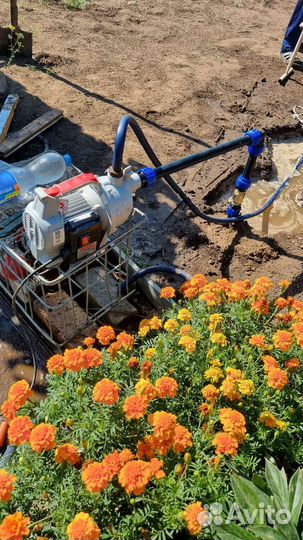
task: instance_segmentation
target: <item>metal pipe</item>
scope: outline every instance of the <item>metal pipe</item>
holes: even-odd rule
[[[197,164],[208,160],[221,155],[243,147],[253,144],[252,136],[246,134],[241,137],[206,150],[181,159],[166,165],[162,165],[154,169],[154,172],[157,178],[162,177],[168,174],[172,174]]]

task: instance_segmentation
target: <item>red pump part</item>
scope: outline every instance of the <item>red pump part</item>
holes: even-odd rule
[[[58,197],[75,190],[86,185],[93,183],[99,183],[97,178],[94,174],[90,173],[84,173],[73,178],[65,181],[61,183],[45,189],[45,191],[49,196],[54,197]]]

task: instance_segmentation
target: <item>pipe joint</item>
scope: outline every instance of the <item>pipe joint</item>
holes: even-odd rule
[[[250,145],[248,148],[249,155],[253,157],[257,157],[261,155],[264,152],[265,148],[266,147],[261,144],[259,145],[254,145],[256,146]]]
[[[251,145],[254,146],[263,146],[264,139],[264,135],[262,131],[256,129],[252,129],[244,133],[247,135],[251,138]]]
[[[237,178],[236,185],[236,186],[240,191],[244,192],[248,190],[250,188],[252,181],[250,178],[246,178],[245,176],[241,175]]]

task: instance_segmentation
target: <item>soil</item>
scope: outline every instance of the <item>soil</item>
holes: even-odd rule
[[[279,57],[281,41],[293,7],[287,0],[257,0],[250,2],[243,0],[164,0],[160,2],[146,2],[142,0],[93,0],[88,8],[82,11],[69,11],[57,1],[19,0],[20,27],[34,34],[34,55],[32,64],[20,60],[3,69],[8,79],[10,92],[17,92],[22,98],[11,129],[17,129],[52,107],[61,108],[66,118],[50,130],[48,136],[51,147],[63,153],[70,152],[76,165],[85,171],[101,173],[110,165],[116,129],[122,114],[132,114],[139,122],[161,160],[165,163],[239,136],[249,128],[263,129],[268,137],[287,137],[301,134],[300,126],[292,116],[292,106],[302,104],[303,73],[296,72],[285,88],[277,83],[285,68]],[[211,279],[222,276],[233,279],[258,277],[265,274],[275,279],[293,279],[289,294],[300,295],[302,287],[303,234],[279,234],[269,237],[255,231],[246,223],[236,226],[211,225],[192,215],[163,182],[159,181],[156,187],[140,192],[136,204],[148,213],[149,225],[137,234],[134,245],[134,257],[140,266],[167,261],[192,273],[203,272]],[[241,150],[180,173],[175,178],[197,205],[209,212],[223,211],[225,205],[218,203],[218,193],[227,191],[245,163],[247,151]],[[125,153],[125,163],[136,167],[150,164],[133,136],[129,133]],[[270,146],[258,161],[257,176],[269,179],[272,169]],[[13,156],[12,161],[40,151],[40,143],[33,143]],[[0,19],[2,27],[8,24],[9,1],[0,4]]]

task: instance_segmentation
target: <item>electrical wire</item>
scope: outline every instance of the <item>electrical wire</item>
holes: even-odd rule
[[[297,163],[293,172],[279,187],[266,203],[259,209],[254,212],[236,217],[219,218],[209,215],[204,212],[191,200],[177,183],[173,179],[170,175],[166,174],[163,177],[164,179],[173,190],[192,211],[197,216],[211,223],[220,224],[232,224],[248,220],[261,214],[270,207],[279,196],[303,165],[303,156],[301,156]],[[126,115],[121,120],[117,132],[112,169],[117,172],[122,166],[122,160],[128,126],[131,127],[139,142],[147,155],[155,167],[160,167],[162,164],[148,141],[139,125],[133,117]]]

